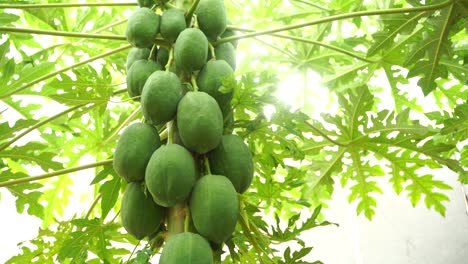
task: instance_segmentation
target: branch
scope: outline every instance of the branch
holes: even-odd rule
[[[60,170],[44,174],[38,176],[26,177],[18,179],[0,183],[0,188],[2,187],[6,187],[19,184],[45,179],[69,173],[87,169],[96,167],[100,166],[109,165],[113,163],[113,160],[105,160],[103,161],[97,162],[72,168]]]
[[[0,9],[4,9],[8,8],[15,9],[27,9],[50,8],[59,8],[82,7],[98,7],[121,6],[135,6],[137,5],[136,1],[132,1],[134,2],[118,2],[114,3],[110,2],[105,3],[101,2],[95,3],[61,3],[39,4],[0,4]]]
[[[140,114],[141,107],[139,106],[120,124],[108,138],[101,143],[102,147],[106,145],[116,137],[120,131],[138,116],[138,114]]]
[[[67,37],[83,38],[100,39],[117,40],[126,41],[126,37],[122,35],[111,35],[99,34],[85,33],[81,33],[62,31],[46,30],[30,29],[11,27],[0,27],[0,32],[24,33],[31,34],[47,35]],[[122,21],[117,21],[120,22]]]
[[[441,9],[452,4],[453,4],[454,0],[450,0],[436,5],[422,6],[423,7],[406,8],[393,8],[382,10],[375,10],[361,11],[335,15],[314,20],[302,23],[295,24],[286,26],[243,34],[229,37],[221,39],[214,43],[215,46],[222,43],[229,42],[235,40],[249,38],[279,32],[291,30],[310,26],[344,19],[366,16],[383,15],[402,13],[406,13],[427,11],[431,11]],[[233,28],[228,26],[228,28],[233,29]]]
[[[50,73],[46,75],[27,83],[11,92],[6,94],[7,95],[0,96],[0,99],[3,99],[15,94],[16,93],[24,90],[28,88],[45,80],[55,76],[58,74],[65,72],[69,70],[86,64],[95,60],[109,56],[129,48],[132,46],[129,44],[116,49],[114,49],[105,53],[92,57],[88,59],[74,64],[70,66]]]
[[[268,34],[268,35],[285,39],[312,44],[333,50],[347,55],[360,60],[371,63],[377,63],[378,61],[367,59],[367,58],[341,48],[321,42],[308,39],[299,37],[285,35],[279,34]],[[272,45],[257,38],[255,38],[258,42],[263,42],[263,44],[271,47],[283,53],[287,52],[283,50]],[[238,31],[251,32],[255,32],[254,30],[236,27],[229,27],[232,29]]]

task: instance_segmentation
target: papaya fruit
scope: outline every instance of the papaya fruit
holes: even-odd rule
[[[236,135],[223,135],[221,142],[217,147],[208,153],[208,157],[211,171],[212,173],[226,176],[232,183],[238,193],[242,193],[245,192],[251,183],[254,171],[252,156],[248,147],[240,137]]]
[[[144,188],[141,183],[132,182],[128,184],[122,198],[120,214],[122,224],[129,234],[133,235],[137,239],[141,240],[145,237],[150,235],[158,229],[163,218],[164,209],[153,202],[151,195],[145,193]]]
[[[154,13],[151,9],[144,7],[134,10],[133,13],[129,16],[128,20],[125,34],[128,42],[134,46],[138,48],[147,48],[153,45],[155,38],[159,31],[160,23],[160,16]]]
[[[145,7],[150,8],[155,4],[153,0],[139,0],[137,1],[140,8],[141,7]]]
[[[215,49],[215,55],[217,60],[223,60],[227,62],[231,67],[234,70],[236,70],[236,51],[234,47],[230,42],[225,42],[227,43],[222,43],[216,46]]]
[[[135,61],[143,59],[147,60],[149,58],[150,54],[150,49],[146,48],[138,49],[140,48],[131,48],[127,56],[126,65],[126,70],[128,71]]]
[[[186,23],[184,13],[182,10],[176,9],[168,9],[162,14],[161,19],[160,32],[164,39],[165,39],[172,43],[176,40],[178,36],[186,27]]]
[[[154,201],[158,204],[165,207],[170,207],[187,199],[191,191],[196,179],[195,170],[195,162],[190,152],[180,145],[174,144],[170,144],[162,146],[153,153],[146,169],[145,180],[147,187],[152,196]]]
[[[156,71],[161,70],[161,66],[156,61],[143,59],[137,61],[133,63],[128,72],[126,81],[127,85],[127,90],[130,96],[133,97],[140,96],[145,83],[148,78],[152,73]],[[140,101],[139,97],[136,101]]]
[[[199,27],[207,37],[210,41],[214,41],[225,31],[227,22],[226,14],[226,10],[224,0],[200,0],[200,1],[195,12],[197,16],[197,20]]]
[[[201,69],[205,63],[207,59],[208,49],[208,41],[206,37],[203,32],[196,28],[187,28],[180,33],[176,40],[174,47],[174,56],[177,66],[182,70],[186,72],[191,72],[196,71]]]
[[[173,72],[159,71],[154,71],[148,78],[143,88],[141,96],[141,106],[142,112],[146,120],[147,120],[153,124],[161,124],[172,120],[175,116],[177,110],[177,106],[182,96],[182,85],[178,77]]]
[[[159,264],[213,264],[213,256],[211,248],[208,242],[201,236],[194,233],[186,232],[184,233],[180,233],[169,237],[164,246],[160,257]]]
[[[143,123],[134,123],[125,129],[120,136],[114,153],[113,166],[115,171],[128,182],[136,182],[144,180],[146,167],[153,153],[161,144],[158,132],[152,125]]]
[[[169,55],[169,50],[166,48],[161,47],[158,51],[157,54],[156,58],[157,62],[161,65],[164,70],[167,63],[168,63]]]
[[[199,73],[196,81],[200,91],[207,93],[213,97],[217,102],[219,106],[223,113],[229,108],[230,102],[232,98],[233,90],[226,93],[219,91],[222,86],[223,80],[233,75],[233,70],[226,61],[222,60],[209,60],[205,65]]]
[[[220,143],[223,130],[223,119],[221,111],[215,99],[208,94],[203,92],[187,92],[180,102],[177,109],[177,123],[180,137],[183,143],[187,148],[200,154],[203,154],[215,148]]]
[[[198,180],[193,189],[189,204],[191,212],[193,223],[198,233],[213,242],[219,244],[225,241],[232,233],[235,229],[239,213],[239,204],[236,191],[230,180],[224,176],[218,175],[205,175]]]

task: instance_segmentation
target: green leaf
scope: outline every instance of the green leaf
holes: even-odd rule
[[[121,184],[121,180],[122,178],[118,176],[114,176],[113,179],[108,181],[101,185],[101,186],[98,192],[102,194],[101,204],[101,208],[102,214],[101,219],[105,219],[110,210],[111,210],[117,201],[117,200],[119,196]]]

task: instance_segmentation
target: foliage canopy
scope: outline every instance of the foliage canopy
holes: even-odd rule
[[[376,177],[384,177],[398,194],[406,195],[414,206],[420,202],[444,215],[447,198],[443,191],[451,188],[436,175],[438,168],[447,168],[457,173],[461,182],[468,183],[468,102],[467,75],[468,71],[467,2],[462,0],[430,1],[401,0],[379,1],[345,0],[317,1],[298,0],[226,1],[227,16],[232,20],[227,29],[236,31],[236,35],[217,40],[217,44],[239,40],[236,78],[223,81],[223,90],[233,91],[234,131],[247,142],[254,158],[255,174],[250,190],[240,196],[241,216],[234,236],[226,241],[224,263],[240,262],[245,263],[311,263],[311,246],[304,242],[301,233],[314,227],[330,224],[320,217],[320,209],[332,195],[335,181],[350,188],[349,202],[356,202],[357,213],[372,219],[377,205],[376,196],[383,194]],[[130,47],[125,40],[126,19],[137,3],[89,2],[80,4],[61,3],[53,0],[21,1],[6,0],[0,6],[0,187],[5,187],[16,199],[16,209],[42,219],[38,237],[20,245],[22,252],[7,263],[44,263],[54,261],[73,263],[120,263],[132,253],[123,244],[137,245],[137,241],[125,233],[116,218],[126,184],[113,170],[111,161],[119,133],[133,121],[142,119],[139,107],[126,93],[126,56]],[[74,212],[74,218],[63,217],[73,193],[73,172],[93,168],[95,173],[89,187],[89,210]],[[160,247],[162,237],[155,237],[150,244],[139,246],[130,263],[146,263],[152,253]],[[276,250],[272,243],[283,245],[292,241],[298,242],[299,250]],[[174,0],[169,3],[189,10],[192,1]],[[281,95],[295,93],[295,106],[286,104]],[[297,83],[288,82],[287,92],[282,83],[291,75],[299,76]],[[301,218],[301,211],[313,212],[308,219]],[[272,222],[265,221],[265,216],[271,216]]]

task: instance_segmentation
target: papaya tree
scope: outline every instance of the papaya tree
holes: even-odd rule
[[[460,183],[468,183],[468,146],[467,33],[468,3],[462,0],[395,0],[375,2],[346,0],[314,1],[133,0],[128,2],[97,1],[61,2],[53,0],[4,0],[0,8],[0,189],[14,197],[17,213],[26,213],[41,220],[37,237],[18,245],[20,253],[10,258],[7,263],[178,263],[322,263],[314,258],[313,245],[301,235],[310,229],[332,224],[320,212],[332,196],[337,182],[349,189],[349,203],[356,203],[356,214],[372,220],[378,206],[375,195],[385,195],[376,177],[385,178],[397,194],[406,195],[411,205],[422,204],[444,216],[449,198],[444,192],[452,187],[435,175],[437,169],[442,168],[458,173]],[[87,182],[80,208],[72,203],[79,176]]]

